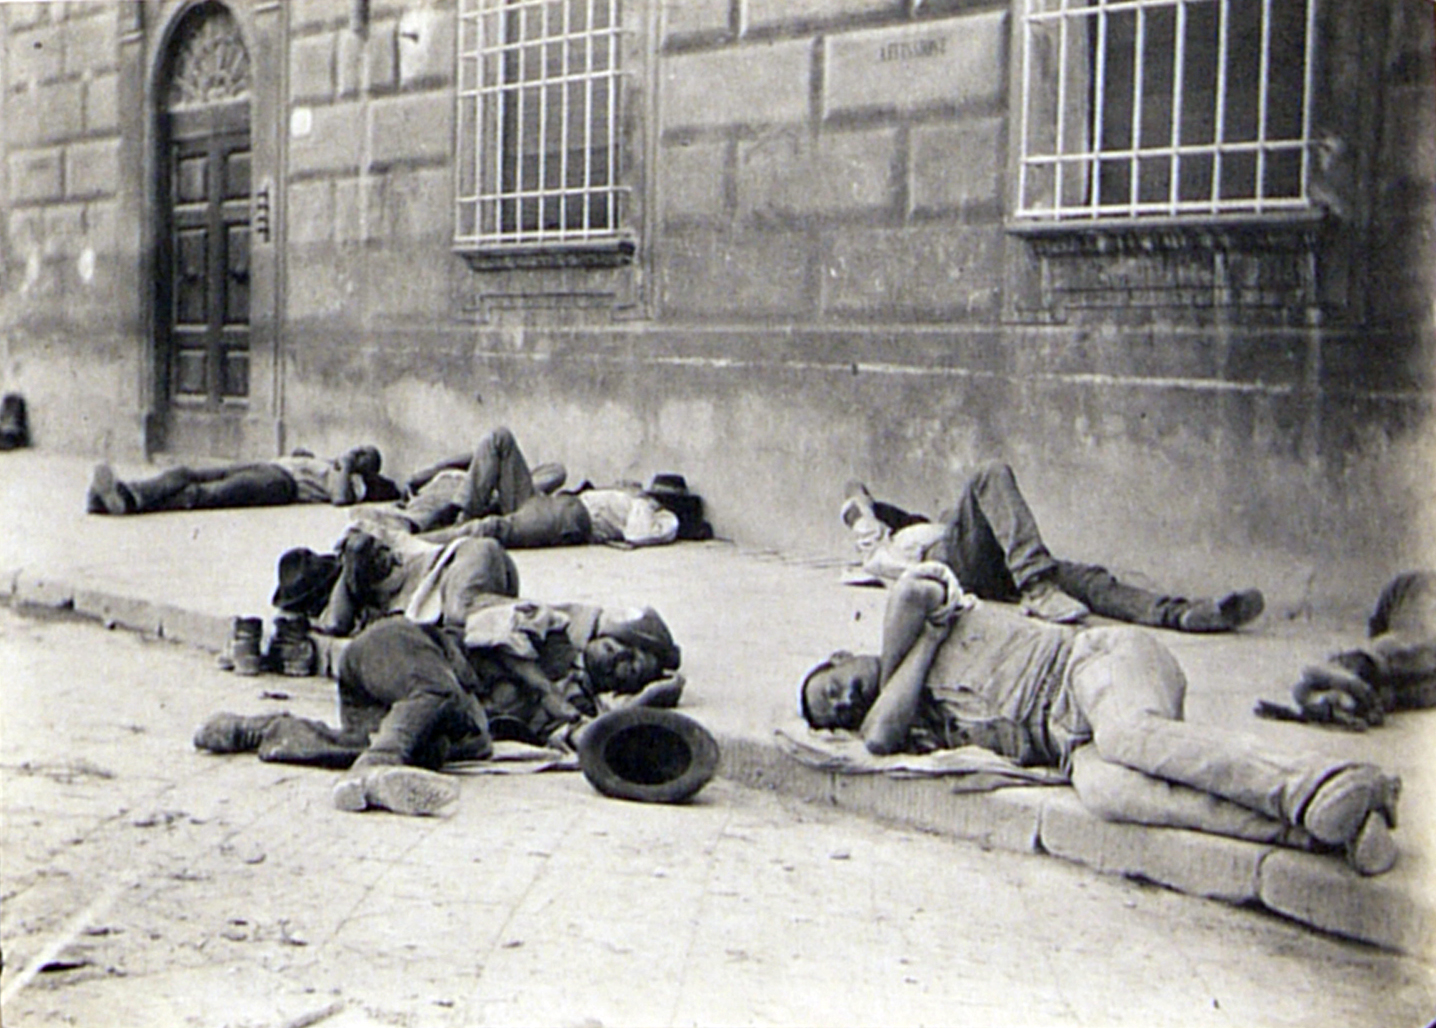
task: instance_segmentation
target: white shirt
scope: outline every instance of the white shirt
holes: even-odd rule
[[[679,526],[677,515],[661,506],[651,498],[626,489],[588,489],[577,495],[588,511],[592,525],[592,537],[595,542],[610,542],[623,541],[635,547],[670,543],[676,539]]]
[[[299,502],[310,503],[332,503],[342,487],[343,475],[337,460],[292,455],[276,459],[272,462],[287,472],[295,481],[298,488],[297,497]],[[353,473],[350,477],[355,502],[362,502],[365,497],[366,489],[363,477]]]

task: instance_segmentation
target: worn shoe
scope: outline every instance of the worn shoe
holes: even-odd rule
[[[134,507],[127,504],[123,487],[114,474],[113,470],[106,462],[95,465],[87,492],[87,513],[118,515],[129,513]]]
[[[1385,817],[1378,810],[1368,814],[1355,838],[1345,845],[1345,858],[1350,867],[1366,877],[1383,874],[1392,869],[1397,861],[1398,851]]]
[[[365,779],[365,797],[369,805],[400,814],[415,816],[437,815],[458,799],[458,789],[449,779],[439,773],[418,768],[405,766],[384,768],[370,773]]]
[[[1229,632],[1251,622],[1264,611],[1264,596],[1259,590],[1252,589],[1230,593],[1218,600],[1195,600],[1179,617],[1178,627],[1182,631],[1198,633]]]
[[[317,661],[317,647],[309,633],[309,621],[305,615],[289,617],[276,617],[274,624],[274,632],[266,658],[271,669],[292,677],[308,677],[315,673]]]
[[[1319,841],[1330,845],[1346,846],[1356,840],[1373,813],[1379,813],[1389,829],[1396,827],[1396,805],[1401,785],[1400,778],[1384,775],[1372,765],[1360,764],[1345,767],[1323,782],[1309,801],[1300,818],[1301,824]]]
[[[257,617],[238,617],[232,620],[229,653],[233,671],[238,675],[253,676],[260,674],[264,669],[264,662],[261,649],[263,628],[263,621]]]
[[[350,775],[339,782],[333,789],[334,804],[338,809],[354,812],[375,808],[412,816],[432,816],[440,813],[458,799],[458,788],[441,774],[409,766],[389,766],[368,771],[362,775]]]
[[[246,716],[229,713],[220,713],[212,717],[197,730],[193,738],[194,746],[199,749],[222,754],[258,751],[264,733],[280,715],[270,714],[266,715]]]
[[[845,484],[844,494],[845,498],[840,510],[840,518],[847,527],[853,528],[860,517],[875,517],[875,500],[865,485],[857,480],[852,480]]]
[[[1086,605],[1063,591],[1049,579],[1041,579],[1028,585],[1021,593],[1021,610],[1026,615],[1057,624],[1068,624],[1083,620],[1090,612]]]
[[[332,793],[334,805],[337,809],[349,812],[360,812],[366,809],[368,805],[365,796],[364,784],[362,776],[352,776],[341,779],[333,788]]]

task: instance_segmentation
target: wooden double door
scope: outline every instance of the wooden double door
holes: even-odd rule
[[[251,393],[251,147],[248,102],[240,100],[165,113],[161,123],[164,136],[160,243],[157,289],[157,375],[161,413],[170,420],[183,409],[214,412],[246,406]]]

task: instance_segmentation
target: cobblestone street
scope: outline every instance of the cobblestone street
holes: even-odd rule
[[[6,1025],[206,1026],[824,1024],[1421,1026],[1436,1008],[1436,977],[1421,962],[1328,937],[1269,915],[1220,905],[1042,858],[991,852],[716,780],[690,807],[654,807],[601,799],[577,773],[465,776],[458,810],[444,820],[341,814],[328,802],[332,773],[197,754],[188,743],[193,727],[212,711],[281,709],[332,718],[332,683],[324,679],[240,678],[216,670],[205,653],[67,619],[36,620],[0,610],[6,693],[0,759],[4,800],[3,1020]]]

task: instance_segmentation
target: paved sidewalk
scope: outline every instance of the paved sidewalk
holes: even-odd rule
[[[1194,833],[1104,823],[1086,814],[1068,788],[1025,788],[958,796],[943,782],[832,775],[789,762],[773,745],[774,727],[795,724],[795,685],[807,668],[836,647],[875,651],[880,635],[883,590],[845,587],[837,579],[846,554],[789,558],[717,541],[629,552],[599,546],[516,553],[524,595],[541,599],[590,601],[607,605],[651,604],[661,611],[682,647],[688,683],[682,707],[720,737],[727,777],[1005,850],[1053,854],[1103,871],[1145,879],[1189,893],[1260,906],[1320,929],[1421,956],[1436,954],[1436,883],[1430,861],[1436,850],[1436,783],[1428,742],[1436,738],[1436,714],[1407,714],[1377,731],[1354,734],[1256,720],[1249,714],[1255,698],[1283,699],[1298,668],[1360,638],[1361,626],[1289,618],[1276,609],[1242,634],[1201,637],[1162,633],[1190,676],[1187,717],[1382,764],[1404,776],[1400,864],[1388,875],[1364,880],[1332,859]],[[269,615],[277,557],[292,545],[329,549],[350,517],[345,510],[315,506],[110,518],[83,514],[83,497],[92,461],[40,451],[0,453],[0,600],[73,608],[105,622],[217,651],[233,614]],[[153,467],[119,466],[121,476],[151,474]]]

